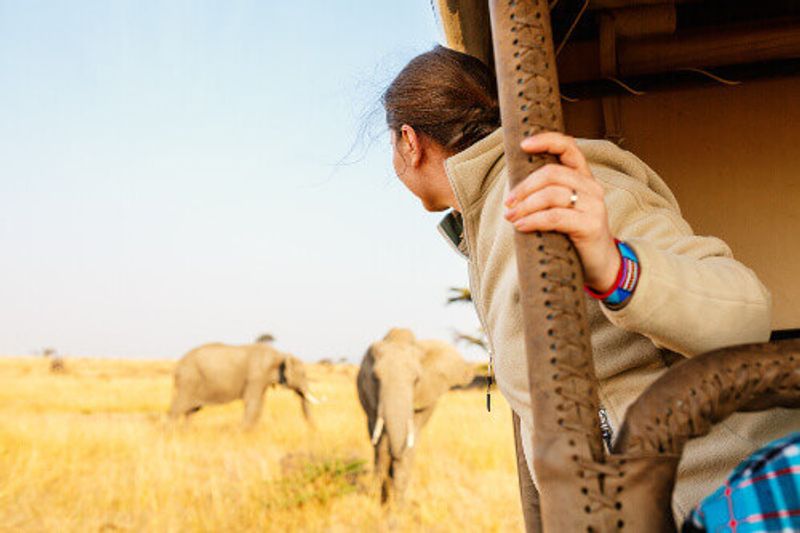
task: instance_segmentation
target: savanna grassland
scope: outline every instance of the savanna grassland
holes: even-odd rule
[[[309,369],[314,393],[328,400],[314,408],[317,430],[311,430],[302,417],[298,399],[286,389],[268,390],[263,418],[255,430],[245,433],[238,428],[243,409],[241,402],[203,409],[186,424],[171,426],[164,415],[171,399],[173,362],[67,359],[65,374],[52,374],[44,358],[0,358],[0,531],[226,531],[518,531],[522,530],[509,408],[495,392],[493,413],[486,414],[483,391],[457,391],[446,394],[418,441],[415,463],[405,507],[385,513],[370,492],[371,448],[353,382],[357,367],[316,365]]]

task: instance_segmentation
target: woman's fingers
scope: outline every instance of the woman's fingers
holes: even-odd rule
[[[581,174],[587,176],[591,175],[588,164],[583,154],[578,147],[575,139],[561,133],[555,132],[546,132],[524,139],[521,143],[521,147],[525,152],[534,154],[549,153],[558,156],[561,163],[575,170]]]
[[[533,154],[549,153],[558,156],[560,164],[547,164],[533,172],[513,189],[506,200],[506,205],[510,208],[506,216],[518,231],[527,232],[539,231],[564,233],[570,237],[579,254],[587,283],[596,289],[604,289],[610,286],[619,268],[620,260],[609,226],[602,185],[593,177],[585,158],[579,149],[574,139],[562,134],[549,132],[527,138],[521,144],[522,149]]]
[[[523,232],[540,231],[553,231],[567,234],[573,237],[584,232],[587,226],[586,221],[587,215],[573,209],[567,208],[552,208],[547,210],[537,211],[522,217],[513,222],[516,229]]]
[[[590,176],[581,175],[576,171],[562,165],[548,164],[535,171],[515,187],[509,194],[505,203],[509,208],[514,206],[532,194],[549,186],[558,186],[577,191],[582,195],[597,196],[603,197],[603,187]]]
[[[557,185],[548,186],[534,193],[529,195],[519,202],[506,212],[505,217],[509,221],[514,222],[518,219],[538,211],[560,207],[587,210],[594,199],[588,196],[581,198],[578,193],[569,188]],[[573,193],[576,196],[576,201],[574,207],[572,204]],[[581,200],[579,208],[577,200]]]

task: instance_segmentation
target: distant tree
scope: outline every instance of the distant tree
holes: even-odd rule
[[[268,333],[263,333],[265,334],[261,334],[256,340],[256,343],[271,343],[275,341],[275,337],[272,334]]]
[[[486,339],[484,334],[481,330],[477,335],[470,335],[462,333],[456,330],[454,333],[454,341],[457,343],[464,343],[470,345],[478,346],[485,351],[488,352],[488,347]]]
[[[447,300],[447,304],[451,304],[457,302],[471,302],[472,300],[471,293],[470,289],[466,288],[456,287],[452,287],[448,290],[450,291],[450,295]]]
[[[61,356],[58,355],[56,349],[51,347],[47,347],[42,349],[42,356],[46,358],[50,359],[49,370],[53,373],[62,373],[66,371],[66,368],[64,360]]]
[[[488,353],[488,344],[484,333],[481,329],[476,335],[471,335],[465,334],[456,330],[454,333],[454,341],[457,343],[464,343],[479,347]],[[446,305],[458,302],[472,302],[471,292],[469,288],[459,287],[450,287]]]

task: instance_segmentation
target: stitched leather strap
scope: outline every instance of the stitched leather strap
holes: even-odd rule
[[[667,454],[680,455],[688,440],[704,436],[719,422],[738,411],[757,411],[777,407],[800,408],[800,340],[786,340],[772,343],[742,346],[704,354],[679,363],[647,389],[629,409],[614,449],[620,453],[631,454]]]

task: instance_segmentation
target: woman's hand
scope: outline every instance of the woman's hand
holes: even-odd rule
[[[605,292],[614,285],[620,265],[621,259],[609,227],[602,186],[592,175],[588,165],[574,139],[559,133],[549,132],[526,138],[521,144],[524,151],[533,154],[549,153],[557,156],[561,164],[547,164],[531,174],[511,191],[505,202],[508,209],[505,216],[520,231],[526,232],[541,231],[556,231],[568,235],[576,248],[582,262],[586,284],[597,292]]]

